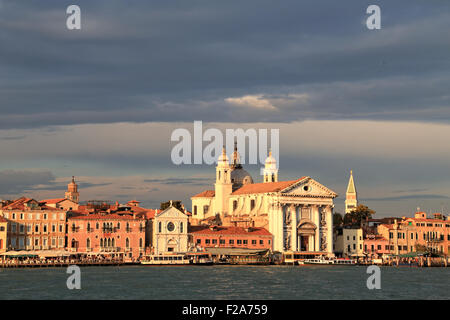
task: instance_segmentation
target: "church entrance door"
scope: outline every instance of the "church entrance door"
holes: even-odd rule
[[[308,243],[309,245],[308,240],[309,236],[301,236],[301,251],[308,251]]]

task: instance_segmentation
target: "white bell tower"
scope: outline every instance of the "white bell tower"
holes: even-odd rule
[[[221,216],[228,213],[228,207],[229,197],[232,192],[231,174],[232,168],[230,167],[229,160],[224,147],[222,153],[219,157],[217,162],[216,171],[215,196],[215,204],[214,208],[215,214],[219,213]]]

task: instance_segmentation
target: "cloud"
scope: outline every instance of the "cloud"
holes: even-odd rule
[[[179,184],[189,185],[202,186],[209,185],[213,183],[213,178],[166,178],[164,179],[145,179],[144,182],[151,183],[156,183],[168,185],[181,185]],[[157,190],[152,190],[155,191]]]
[[[412,194],[410,195],[399,196],[393,197],[386,197],[368,198],[360,199],[363,201],[398,201],[412,199],[420,200],[425,199],[450,199],[450,197],[445,195],[435,194]]]
[[[3,45],[0,54],[0,112],[0,127],[12,129],[54,125],[125,122],[174,122],[198,119],[220,122],[288,122],[309,119],[350,119],[450,122],[450,74],[445,67],[450,49],[450,9],[448,4],[429,6],[418,0],[406,3],[382,1],[383,25],[379,32],[369,32],[361,22],[367,17],[364,4],[356,0],[350,0],[344,4],[329,0],[325,1],[321,10],[311,2],[287,0],[284,4],[266,0],[252,0],[239,4],[232,2],[137,2],[130,6],[122,1],[77,1],[82,10],[82,32],[71,32],[65,28],[66,13],[60,1],[50,0],[38,6],[19,2],[5,2],[1,13],[0,36]]]
[[[263,95],[246,95],[246,96],[235,98],[226,98],[225,101],[230,104],[235,106],[242,107],[246,107],[260,109],[272,110],[276,110],[277,108],[271,104],[269,100],[265,99]]]
[[[0,172],[0,195],[8,195],[19,194],[24,192],[34,187],[42,185],[52,184],[56,178],[52,172],[44,170],[5,170]]]

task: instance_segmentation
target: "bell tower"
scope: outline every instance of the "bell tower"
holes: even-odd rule
[[[215,204],[214,209],[216,214],[222,215],[228,212],[228,207],[229,197],[232,192],[231,173],[232,169],[229,163],[229,160],[224,147],[222,153],[219,157],[217,162],[216,171],[215,196]]]
[[[269,155],[265,161],[264,176],[264,183],[273,182],[278,182],[278,172],[276,159],[272,156],[272,152],[270,149]]]
[[[65,198],[75,202],[76,203],[80,202],[79,201],[79,198],[78,185],[75,183],[74,176],[72,176],[72,181],[68,184],[68,188],[66,193],[65,194]]]
[[[349,180],[346,194],[345,207],[345,213],[349,213],[354,210],[355,210],[358,204],[357,197],[357,193],[354,181],[352,169],[350,172],[350,176]]]

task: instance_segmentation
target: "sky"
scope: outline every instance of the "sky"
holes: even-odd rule
[[[137,198],[145,207],[157,208],[162,201],[179,198],[190,208],[190,196],[207,189],[213,189],[215,165],[174,165],[171,160],[171,133],[180,127],[192,131],[194,121],[202,121],[204,129],[280,129],[279,175],[284,181],[308,175],[338,193],[335,211],[342,213],[349,173],[353,169],[360,202],[376,211],[376,216],[411,216],[418,207],[427,212],[450,212],[450,2],[442,0],[417,1],[276,1],[257,0],[235,1],[187,0],[161,1],[122,1],[0,0],[0,199],[11,199],[24,195],[40,199],[62,197],[73,174],[79,183],[82,201],[97,199],[123,202]],[[370,30],[366,27],[367,7],[375,3],[381,7],[381,30]],[[68,30],[66,7],[76,3],[81,9],[81,30]],[[260,164],[244,165],[256,182],[261,181]]]

